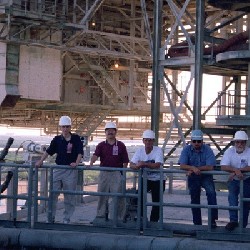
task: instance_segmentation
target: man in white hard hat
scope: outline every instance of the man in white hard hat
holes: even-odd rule
[[[240,191],[240,180],[244,179],[243,180],[243,196],[246,198],[250,198],[250,180],[249,176],[244,176],[244,173],[250,171],[250,149],[247,145],[248,138],[247,134],[243,131],[237,131],[234,136],[233,141],[234,145],[226,150],[222,158],[221,163],[221,170],[227,171],[231,173],[229,177],[228,184],[228,191],[229,189],[228,198],[229,206],[238,206],[238,199]],[[238,227],[238,210],[229,210],[229,216],[230,222],[226,225],[225,230],[231,231]],[[250,204],[249,202],[243,202],[243,226],[244,228],[248,225],[248,220]]]
[[[96,148],[90,162],[90,166],[94,166],[93,165],[99,157],[100,159],[100,167],[122,168],[126,168],[128,164],[129,160],[127,151],[126,147],[124,143],[116,139],[117,129],[116,124],[112,122],[107,122],[105,126],[105,130],[106,140],[99,143]],[[100,171],[98,182],[98,192],[107,192],[118,193],[122,191],[122,171],[107,171],[103,170],[105,171]],[[106,205],[108,201],[109,197],[107,196],[100,196],[99,199],[97,209],[97,218],[106,218]],[[119,220],[123,220],[125,213],[125,199],[120,198],[118,201],[118,209],[117,214]],[[114,211],[114,198],[112,198],[112,203],[110,211]]]
[[[83,145],[78,135],[71,133],[71,121],[70,117],[66,116],[62,116],[59,121],[59,125],[62,132],[61,135],[55,136],[51,142],[49,146],[39,161],[36,162],[36,167],[40,167],[45,159],[50,155],[51,156],[57,154],[55,161],[57,165],[68,165],[70,169],[54,169],[53,180],[53,190],[56,191],[62,190],[75,191],[77,186],[77,172],[75,169],[79,164],[82,158],[83,154]],[[75,196],[68,194],[64,194],[64,202],[65,210],[63,214],[64,216],[63,223],[68,224],[73,213],[75,209]],[[52,215],[52,222],[56,221],[55,220],[56,210],[56,206],[58,199],[59,193],[55,193],[57,194],[53,194]]]
[[[181,153],[179,161],[180,169],[187,170],[188,178],[188,187],[190,192],[191,200],[191,204],[200,204],[201,189],[202,187],[205,189],[207,198],[208,205],[217,205],[217,201],[215,187],[212,175],[202,174],[202,171],[209,171],[213,170],[216,163],[215,155],[209,145],[203,144],[203,134],[201,130],[193,130],[191,133],[191,144],[184,147]],[[192,208],[193,220],[194,225],[202,225],[201,208]],[[211,227],[216,229],[216,221],[218,218],[218,209],[211,209]]]
[[[158,169],[162,168],[164,162],[163,157],[163,153],[160,147],[154,145],[155,137],[155,133],[151,130],[145,130],[142,135],[143,139],[144,146],[139,148],[135,153],[132,158],[130,162],[130,168],[138,170],[143,168]],[[165,189],[165,182],[163,175],[162,178],[159,172],[153,172],[147,171],[147,192],[151,192],[152,202],[160,202],[160,195],[162,195],[160,192],[160,185],[163,184],[163,192]],[[160,210],[160,206],[152,206],[150,218],[150,222],[158,222],[159,218]],[[141,214],[143,217],[143,206],[141,206]]]

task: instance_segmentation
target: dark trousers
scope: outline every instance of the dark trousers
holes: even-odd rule
[[[229,193],[228,197],[229,205],[232,206],[238,206],[239,202],[238,197],[239,199],[240,187],[240,181],[238,180],[233,180],[228,182],[228,187]],[[246,202],[246,200],[243,204],[243,225],[244,229],[246,227],[248,223],[248,219],[250,206],[250,202]],[[248,178],[243,181],[243,197],[246,198],[250,198],[250,178]],[[236,210],[229,210],[230,222],[235,221],[233,222],[238,222],[238,211]]]
[[[155,181],[147,180],[147,192],[151,192],[151,196],[152,202],[159,202],[160,200],[160,185],[161,181],[159,180]],[[159,218],[160,210],[160,206],[152,206],[151,214],[150,217],[150,221],[153,222],[158,222]],[[142,179],[142,183],[141,202],[142,200],[141,207],[141,216],[143,216],[143,177]],[[163,193],[165,190],[165,180],[162,181],[163,187]]]
[[[208,205],[217,205],[216,193],[212,175],[198,175],[192,174],[188,179],[188,185],[191,197],[191,204],[200,204],[200,200],[201,190],[202,186],[205,189],[207,198]],[[196,225],[202,225],[201,209],[199,208],[192,208],[193,219],[193,223]],[[218,219],[218,209],[212,209],[211,212],[211,221],[213,222]]]

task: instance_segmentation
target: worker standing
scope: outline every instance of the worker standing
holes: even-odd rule
[[[55,161],[57,165],[67,165],[70,167],[67,169],[54,169],[53,176],[53,191],[65,190],[70,191],[75,191],[77,186],[77,172],[75,169],[79,164],[82,158],[83,154],[83,145],[80,139],[79,135],[71,133],[71,118],[67,116],[62,116],[59,121],[59,125],[62,132],[61,135],[55,136],[51,142],[50,145],[44,153],[39,161],[36,162],[36,167],[40,167],[45,159],[50,155],[51,156],[57,154]],[[65,210],[63,214],[64,216],[63,223],[67,224],[70,223],[70,219],[75,209],[75,195],[68,194],[64,194],[64,202]],[[59,193],[53,194],[52,215],[52,222],[54,222],[56,213],[56,206],[58,199]]]
[[[117,129],[116,124],[112,122],[107,122],[105,126],[105,130],[106,140],[99,143],[96,148],[90,162],[90,166],[94,166],[93,165],[100,156],[100,167],[123,168],[127,168],[129,160],[127,151],[126,147],[124,143],[116,139]],[[121,192],[122,188],[122,171],[107,171],[103,170],[105,171],[100,171],[98,182],[98,192],[107,192],[117,193]],[[109,197],[107,196],[100,196],[99,199],[97,209],[97,218],[106,218],[106,205],[108,201]],[[125,198],[118,198],[118,219],[123,220],[125,213]],[[114,198],[112,198],[111,210],[114,211]]]

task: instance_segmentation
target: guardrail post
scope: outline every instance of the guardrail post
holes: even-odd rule
[[[84,180],[83,175],[84,175],[84,171],[82,170],[76,170],[77,172],[77,186],[76,190],[79,191],[83,191]],[[77,195],[75,200],[77,205],[80,205],[78,204],[83,203],[83,195]]]
[[[243,231],[243,218],[244,204],[245,200],[244,202],[244,181],[242,180],[240,180],[240,194],[239,203],[240,207],[239,216],[239,230],[241,234]]]
[[[10,214],[12,214],[13,208],[13,199],[9,198],[7,198],[6,203],[6,212]],[[13,178],[11,179],[13,180],[11,180],[7,189],[7,195],[9,196],[13,196],[14,185]]]
[[[169,176],[169,182],[168,193],[171,194],[173,193],[173,173],[170,173]],[[170,167],[169,168],[170,170],[173,169],[173,161],[170,161]]]
[[[41,168],[41,172],[40,187],[40,195],[44,197],[48,197],[48,169],[46,168]],[[47,201],[43,200],[40,201],[41,207],[45,210],[47,206]]]

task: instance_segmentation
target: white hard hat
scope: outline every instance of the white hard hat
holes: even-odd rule
[[[201,130],[193,130],[191,134],[191,140],[203,140],[203,134]]]
[[[62,116],[59,121],[59,126],[71,126],[71,118],[68,116]]]
[[[142,137],[144,138],[142,139],[155,139],[155,133],[151,130],[145,130],[143,133]]]
[[[248,135],[243,131],[237,131],[235,134],[235,135],[233,139],[234,141],[237,140],[242,140],[247,141],[248,139]]]
[[[105,126],[105,130],[108,129],[117,129],[116,124],[113,122],[107,122]]]

